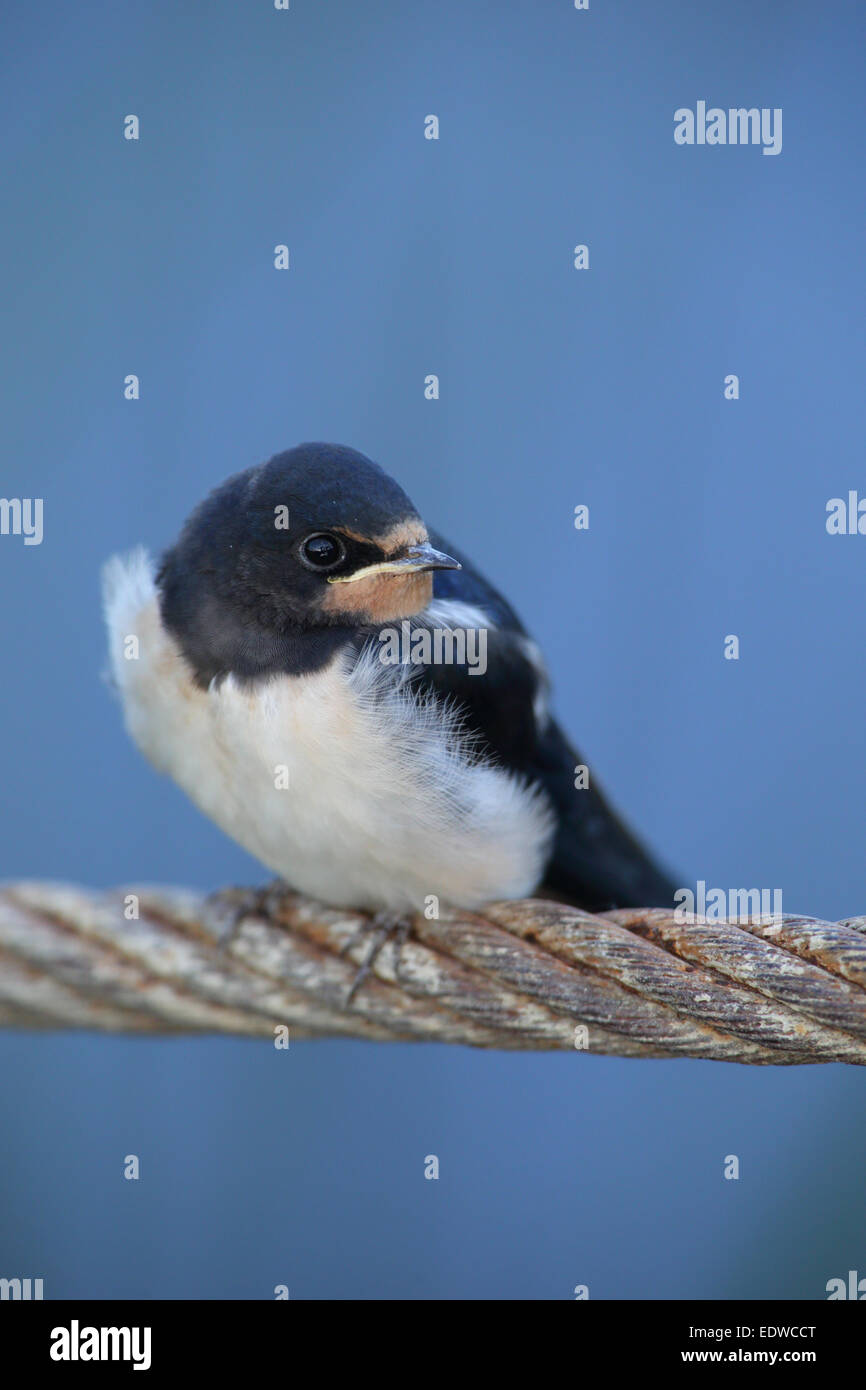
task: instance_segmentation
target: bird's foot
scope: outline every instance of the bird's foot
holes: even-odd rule
[[[357,971],[346,998],[345,1007],[350,1006],[359,988],[369,974],[383,946],[390,940],[394,943],[394,975],[399,982],[399,970],[400,954],[411,931],[412,921],[410,916],[392,912],[381,912],[366,920],[341,950],[340,955],[344,956],[363,936],[372,935],[372,942],[367,955]]]
[[[219,950],[228,953],[237,934],[239,926],[245,917],[257,914],[272,919],[276,916],[279,903],[288,890],[288,886],[280,879],[258,888],[225,888],[209,894],[205,901],[206,910],[214,917],[218,925],[217,945]]]

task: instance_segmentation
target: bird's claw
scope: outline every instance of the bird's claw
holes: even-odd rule
[[[362,936],[372,933],[373,941],[366,957],[356,973],[346,998],[345,1007],[350,1006],[359,988],[371,971],[382,948],[390,938],[394,943],[394,968],[395,978],[399,981],[400,954],[411,931],[411,917],[393,913],[381,912],[366,920],[354,934],[342,949],[339,955],[344,956]]]
[[[207,896],[205,907],[218,924],[217,946],[220,951],[229,952],[243,918],[252,915],[262,915],[270,919],[276,915],[279,902],[288,890],[286,884],[280,880],[275,880],[258,888],[227,888],[215,891]]]

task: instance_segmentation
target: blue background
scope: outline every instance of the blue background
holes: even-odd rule
[[[864,467],[863,8],[853,3],[602,3],[581,14],[567,0],[294,2],[288,14],[261,3],[160,3],[5,6],[0,77],[5,215],[0,226],[4,343],[0,495],[45,498],[45,543],[0,536],[3,810],[0,875],[111,884],[162,880],[207,888],[268,877],[137,755],[106,688],[97,571],[112,551],[170,543],[195,501],[226,476],[303,439],[333,439],[370,453],[401,481],[429,522],[470,552],[512,599],[548,655],[560,716],[614,799],[685,884],[782,888],[785,908],[832,918],[866,910],[863,828],[864,538],[826,535],[826,500],[866,486]],[[836,1066],[782,1069],[342,1042],[295,1044],[283,1054],[265,1042],[21,1035],[0,1033],[0,1275],[44,1276],[46,1296],[270,1298],[279,1282],[295,1297],[566,1298],[583,1282],[593,1297],[823,1297],[827,1279],[866,1266],[864,1073]],[[676,147],[672,112],[697,103],[784,108],[783,149]],[[122,1180],[123,1155],[140,1154],[141,1181]],[[722,659],[725,634],[740,635],[740,662]],[[123,400],[123,377],[140,375],[141,400]],[[126,114],[141,117],[140,142],[122,139]],[[273,269],[273,246],[290,245],[291,270]],[[740,375],[741,400],[723,399],[723,376]],[[590,505],[590,531],[573,530],[575,504]],[[440,1156],[440,1181],[423,1180],[425,1154]],[[590,245],[590,270],[572,268],[575,244]],[[441,400],[424,400],[425,375],[441,376]],[[738,1183],[721,1176],[728,1153],[742,1162]],[[428,113],[442,122],[439,142],[422,138]]]

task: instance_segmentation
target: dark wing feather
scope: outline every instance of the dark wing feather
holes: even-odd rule
[[[415,680],[461,710],[465,726],[477,737],[479,751],[512,771],[541,784],[554,806],[558,826],[551,857],[542,887],[587,910],[637,906],[673,906],[674,885],[615,814],[596,785],[578,791],[574,785],[576,766],[585,762],[552,719],[537,720],[534,707],[547,681],[523,627],[510,605],[451,544],[433,534],[433,544],[461,561],[463,570],[434,572],[434,599],[468,603],[483,609],[496,626],[488,631],[486,674],[470,675],[466,666],[439,664],[419,667]]]

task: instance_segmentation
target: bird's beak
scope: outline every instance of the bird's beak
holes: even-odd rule
[[[350,583],[381,573],[389,573],[402,574],[443,569],[459,570],[463,567],[457,560],[425,543],[407,547],[404,551],[387,560],[364,567],[348,575],[330,577],[328,583]]]

